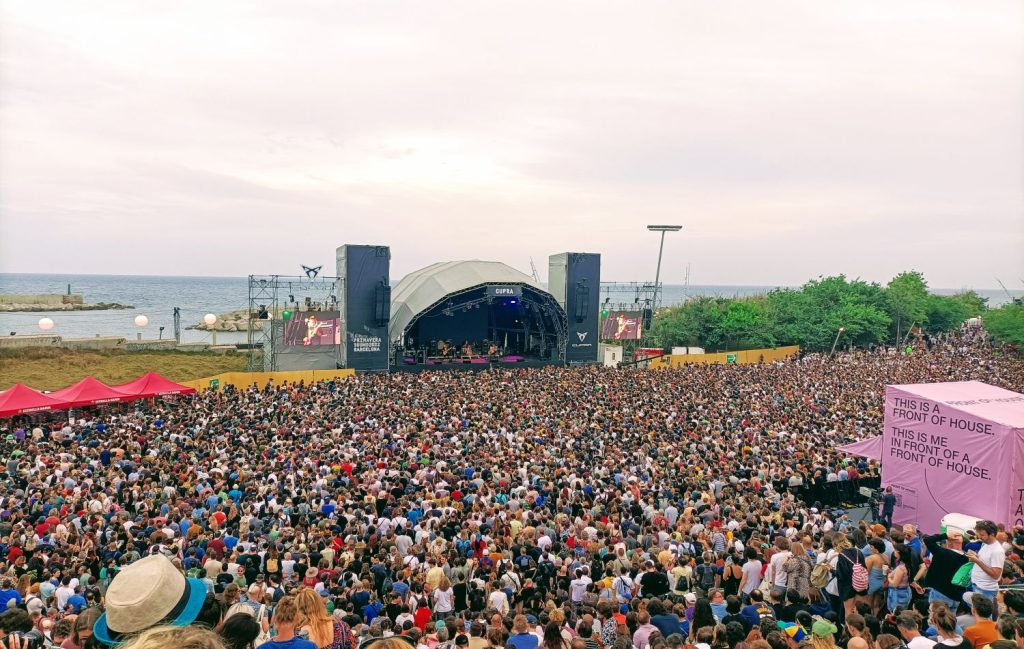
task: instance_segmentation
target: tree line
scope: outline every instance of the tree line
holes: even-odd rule
[[[838,347],[901,343],[912,330],[933,334],[957,329],[970,318],[981,317],[987,332],[1000,342],[1024,345],[1024,308],[1018,302],[988,309],[987,300],[970,289],[948,297],[929,293],[927,282],[919,271],[906,271],[894,277],[885,286],[839,275],[811,280],[798,288],[778,289],[763,295],[736,298],[698,297],[656,314],[653,330],[655,343],[665,348],[682,345],[704,347],[708,352],[763,348],[785,345],[799,345],[807,351],[829,351],[839,334]]]

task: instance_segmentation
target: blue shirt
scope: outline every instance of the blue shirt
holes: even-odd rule
[[[537,636],[531,633],[518,633],[510,636],[508,640],[508,644],[515,649],[537,649],[539,644],[539,640]]]
[[[17,605],[23,605],[23,600],[17,590],[11,589],[0,590],[0,610],[6,611],[8,607],[9,601],[13,599]]]
[[[67,604],[70,605],[75,613],[78,613],[87,606],[86,598],[79,594],[75,594],[67,599]]]
[[[291,639],[284,642],[272,640],[257,646],[262,649],[318,649],[317,645],[311,641],[296,636]]]

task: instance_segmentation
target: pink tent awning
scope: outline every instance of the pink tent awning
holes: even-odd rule
[[[0,392],[0,418],[66,408],[65,404],[60,400],[21,384],[17,384],[5,390]]]
[[[837,450],[843,453],[880,461],[882,456],[882,436],[878,435],[873,437],[839,447]]]
[[[75,407],[119,402],[133,399],[132,395],[117,390],[92,377],[87,377],[77,383],[64,389],[53,392],[49,396],[60,401],[64,402],[64,407]]]
[[[134,398],[147,398],[177,394],[187,394],[197,392],[194,388],[176,383],[154,372],[149,372],[130,382],[114,386],[113,389],[127,394]]]

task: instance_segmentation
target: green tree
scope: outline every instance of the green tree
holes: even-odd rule
[[[659,313],[654,322],[653,335],[658,344],[664,347],[681,345],[694,346],[702,346],[709,349],[717,349],[723,342],[722,323],[729,300],[709,297],[699,297]]]
[[[998,341],[1018,345],[1024,345],[1024,306],[1013,304],[1007,304],[998,309],[989,310],[984,316],[985,329]]]
[[[966,320],[974,315],[968,303],[958,299],[954,296],[948,296],[929,295],[926,305],[927,329],[932,332],[949,331],[957,328]]]
[[[768,295],[769,308],[768,312],[774,339],[778,344],[796,344],[810,351],[828,351],[831,347],[841,326],[845,329],[839,343],[851,342],[860,345],[884,340],[891,321],[885,311],[886,297],[882,287],[856,279],[850,282],[842,275],[811,280],[798,290],[791,289],[774,291]]]
[[[766,298],[748,298],[740,300],[733,300],[727,305],[720,324],[722,337],[725,341],[726,349],[771,347],[775,344],[765,313],[767,302]]]
[[[921,273],[917,271],[908,271],[899,274],[888,283],[885,293],[888,305],[888,312],[897,327],[893,334],[902,337],[909,327],[925,324],[927,313],[927,305],[929,296],[927,283]]]
[[[971,290],[964,290],[950,297],[966,306],[969,314],[968,317],[977,317],[987,310],[988,306],[988,298],[984,298],[978,295],[977,291]]]
[[[856,302],[852,300],[838,308],[836,316],[844,330],[839,339],[841,345],[847,342],[860,346],[864,346],[870,343],[878,343],[885,340],[891,323],[891,317],[881,309],[872,305]]]

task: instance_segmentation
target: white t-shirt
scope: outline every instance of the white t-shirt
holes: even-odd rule
[[[585,574],[582,577],[575,579],[570,582],[570,601],[575,602],[582,602],[591,581]]]
[[[743,564],[742,570],[746,575],[747,580],[744,586],[743,592],[748,595],[760,586],[762,562],[760,560],[752,559]]]
[[[433,596],[435,604],[435,612],[442,613],[450,612],[453,608],[454,604],[454,597],[453,590],[449,588],[448,590],[444,590],[438,589],[433,592]]]
[[[981,561],[988,566],[1002,569],[1005,563],[1005,552],[1002,546],[997,542],[993,542],[984,544],[978,552],[978,556]],[[971,581],[978,588],[989,591],[997,590],[998,586],[998,580],[991,577],[976,563],[971,570]]]
[[[491,608],[503,615],[508,613],[509,609],[509,603],[507,597],[503,591],[499,590],[494,590],[489,597],[489,604]]]
[[[792,557],[792,553],[788,551],[781,551],[774,555],[770,561],[770,568],[773,579],[773,585],[777,587],[785,588],[787,584],[788,575],[783,567],[786,561]]]
[[[936,642],[923,636],[918,636],[906,644],[909,649],[930,649],[936,645]]]

